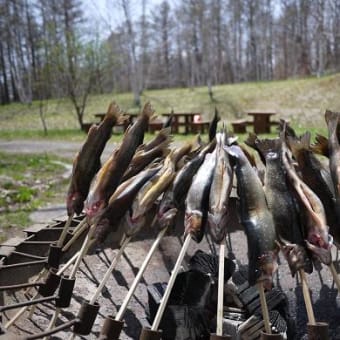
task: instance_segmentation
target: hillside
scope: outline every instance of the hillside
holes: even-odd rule
[[[320,78],[313,78],[294,80],[268,82],[246,83],[217,86],[213,87],[213,101],[209,98],[207,88],[150,90],[144,92],[142,98],[143,102],[150,101],[154,107],[157,113],[168,112],[172,109],[179,112],[202,112],[206,118],[210,118],[216,105],[223,118],[229,121],[239,117],[245,117],[248,110],[273,110],[278,113],[280,118],[289,119],[294,127],[318,128],[325,129],[323,113],[325,109],[340,110],[340,74]],[[39,116],[39,103],[35,102],[30,105],[13,104],[0,107],[0,136],[6,136],[16,131],[29,131],[33,134],[43,128]],[[52,100],[45,102],[44,109],[48,130],[72,130],[79,128],[69,100],[62,100]],[[126,93],[124,94],[98,95],[90,97],[86,111],[85,121],[94,121],[93,114],[97,112],[105,112],[109,102],[114,99],[125,110],[129,112],[137,112],[138,108],[132,106],[132,94]]]

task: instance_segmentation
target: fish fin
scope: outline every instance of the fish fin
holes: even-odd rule
[[[121,112],[121,111],[119,107],[116,103],[117,102],[112,101],[109,105],[105,118],[108,117],[114,117],[118,118],[120,116]]]
[[[174,150],[173,154],[172,152],[172,157],[174,164],[175,164],[184,156],[189,153],[192,147],[192,142],[187,142],[182,146]]]
[[[278,128],[279,132],[284,132],[286,138],[288,136],[294,137],[297,137],[297,135],[294,130],[289,124],[288,122],[283,119],[280,119]]]
[[[326,110],[325,113],[325,118],[329,131],[330,135],[332,135],[336,134],[337,126],[339,122],[339,113],[328,110]]]
[[[252,148],[256,150],[257,149],[256,146],[256,141],[258,140],[258,136],[254,133],[250,132],[249,131],[247,139],[243,142],[247,145]]]
[[[322,155],[327,156],[328,158],[329,154],[328,143],[328,138],[319,134],[317,134],[315,138],[316,142],[315,143],[311,145],[311,150],[316,153]]]

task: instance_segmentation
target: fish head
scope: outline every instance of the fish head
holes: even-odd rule
[[[327,228],[310,228],[310,230],[308,233],[308,242],[317,247],[325,249],[329,249],[330,245],[329,242],[329,237],[330,235],[328,233]]]
[[[162,229],[174,225],[174,221],[177,214],[178,210],[177,208],[173,208],[171,209],[170,209],[161,213],[162,214],[158,214],[158,221],[159,225]]]
[[[84,199],[80,192],[75,192],[73,193],[68,195],[67,198],[67,211],[69,216],[75,213],[78,215],[81,213],[84,207]]]
[[[264,287],[266,290],[270,290],[272,288],[273,282],[273,274],[277,271],[278,267],[277,260],[277,253],[273,251],[271,251],[265,254],[264,254],[259,258],[259,262],[260,276],[258,279],[258,282],[262,282]]]
[[[332,260],[331,252],[330,250],[332,242],[332,238],[329,234],[329,242],[327,243],[327,247],[325,246],[322,247],[318,244],[320,244],[324,245],[323,241],[316,244],[312,243],[307,240],[305,240],[307,246],[310,251],[323,263],[327,265],[330,265]],[[312,240],[314,241],[315,240],[319,241],[319,237]]]
[[[200,233],[202,226],[202,221],[203,219],[202,212],[197,210],[193,210],[185,213],[185,222],[184,220],[185,228],[185,233],[195,235]]]
[[[283,253],[288,263],[288,264],[293,276],[294,276],[297,271],[302,268],[304,268],[305,264],[306,257],[307,257],[305,249],[300,245],[290,243],[286,243],[282,245],[280,245],[281,250]]]

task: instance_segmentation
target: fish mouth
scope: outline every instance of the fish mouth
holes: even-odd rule
[[[105,202],[102,200],[99,201],[90,206],[86,207],[86,214],[87,216],[90,220],[94,218],[105,206]]]
[[[163,213],[159,214],[158,215],[159,226],[160,226],[162,230],[163,228],[168,227],[174,224],[174,220],[177,214],[178,210],[177,208],[172,208]]]
[[[332,260],[332,258],[330,250],[330,245],[329,243],[327,248],[312,244],[313,243],[308,242],[308,240],[305,240],[307,246],[310,251],[318,257],[320,261],[326,265],[330,265]]]
[[[304,268],[305,264],[306,253],[304,248],[302,246],[295,244],[283,244],[285,245],[280,245],[280,247],[288,263],[290,269],[292,273],[293,277],[297,271],[303,268]]]
[[[202,224],[202,213],[199,211],[193,211],[185,215],[185,233],[188,234],[195,234],[200,232]]]
[[[259,262],[260,266],[259,266],[261,274],[257,281],[262,282],[265,289],[269,290],[272,288],[273,284],[273,274],[277,271],[278,267],[277,260],[276,262],[277,255],[276,253],[272,251],[262,255],[259,259]]]

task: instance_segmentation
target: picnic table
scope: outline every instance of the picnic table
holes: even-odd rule
[[[276,113],[274,112],[270,112],[257,111],[253,112],[248,112],[248,115],[253,117],[253,121],[252,124],[254,127],[254,132],[257,134],[266,133],[270,133],[271,124],[272,125],[276,125],[279,123],[272,121],[271,120],[271,116],[276,115]]]
[[[180,127],[184,127],[184,134],[202,132],[203,133],[209,129],[209,121],[203,121],[201,113],[189,112],[191,113],[185,112],[174,112],[170,113],[164,113],[161,115],[168,118],[173,115],[172,128],[172,133],[180,133]]]

